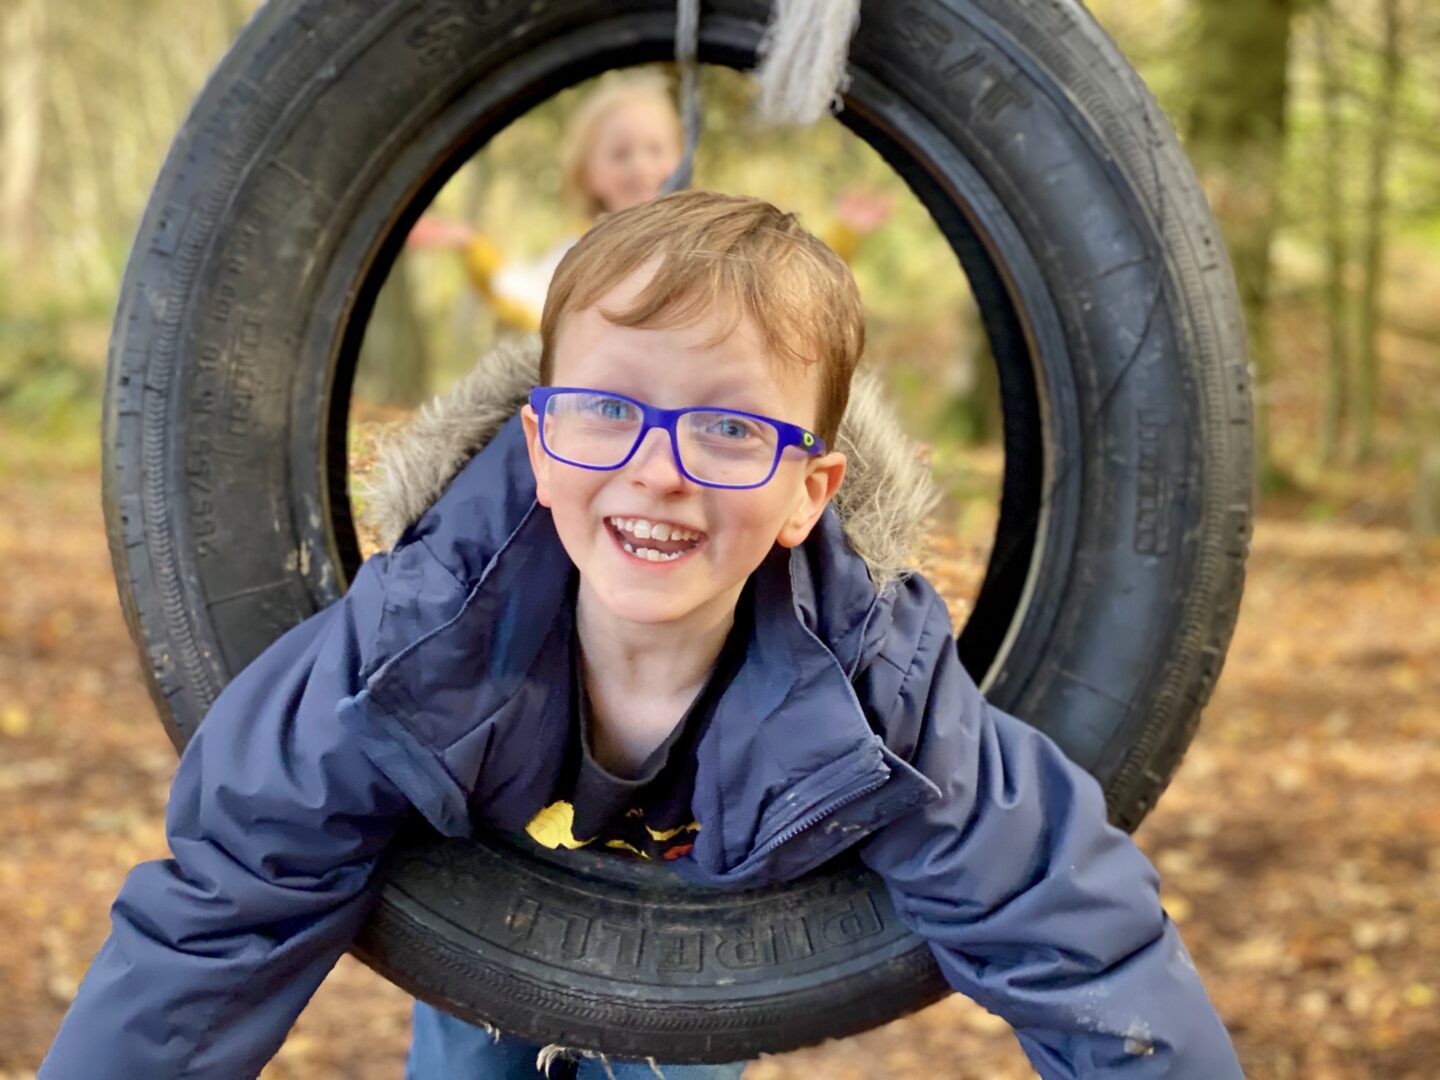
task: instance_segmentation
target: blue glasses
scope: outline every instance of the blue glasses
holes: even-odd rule
[[[620,394],[574,387],[536,387],[530,394],[530,403],[539,418],[542,448],[554,459],[581,468],[610,471],[626,465],[652,427],[668,431],[678,469],[688,480],[707,487],[738,489],[761,487],[773,477],[785,448],[795,446],[811,457],[825,453],[825,443],[811,432],[793,424],[752,413],[711,407],[662,409]]]

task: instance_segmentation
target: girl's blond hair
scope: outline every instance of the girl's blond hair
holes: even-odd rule
[[[550,283],[541,321],[540,383],[551,383],[555,345],[563,316],[589,308],[634,271],[657,257],[663,260],[627,311],[600,308],[598,313],[616,326],[658,328],[691,325],[717,309],[729,322],[707,345],[726,339],[742,316],[748,316],[762,335],[771,361],[820,366],[816,433],[832,448],[865,342],[864,311],[859,291],[848,264],[799,224],[796,217],[761,199],[700,190],[678,192],[604,216],[563,256]]]
[[[595,218],[605,209],[587,187],[585,169],[601,121],[617,106],[638,100],[652,102],[665,110],[675,127],[677,142],[682,138],[681,123],[673,102],[666,78],[657,71],[643,70],[610,72],[599,80],[599,86],[584,98],[567,125],[561,152],[561,172],[562,194],[568,204],[589,221]]]

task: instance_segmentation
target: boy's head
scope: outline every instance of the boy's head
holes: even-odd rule
[[[683,130],[665,80],[658,72],[609,72],[583,101],[569,121],[561,156],[562,189],[565,199],[589,220],[602,213],[618,211],[654,198],[679,163],[682,154]]]
[[[542,319],[541,384],[607,391],[665,409],[707,407],[751,413],[805,429],[832,446],[864,341],[863,310],[854,279],[845,263],[788,215],[762,200],[689,190],[603,217],[566,255],[552,279]],[[582,587],[620,619],[650,623],[718,619],[732,610],[745,581],[777,542],[790,548],[804,541],[843,479],[845,456],[832,449],[817,455],[792,445],[769,457],[775,473],[757,488],[720,488],[697,483],[680,472],[668,432],[650,429],[625,465],[607,471],[557,461],[541,445],[540,418],[528,404],[522,412],[540,502],[551,509],[560,538],[581,573]],[[636,519],[700,534],[697,541],[646,538]],[[703,437],[752,438],[738,426],[718,425]],[[626,546],[679,556],[655,560],[626,551]],[[762,424],[753,436],[764,439],[778,430]],[[605,418],[625,412],[623,406],[606,406]]]

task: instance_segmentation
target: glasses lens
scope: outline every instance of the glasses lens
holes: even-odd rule
[[[728,486],[747,486],[761,483],[767,478],[776,460],[779,432],[772,424],[745,415],[720,411],[697,411],[684,414],[678,423],[679,453],[687,471],[697,479],[706,483]]]
[[[625,399],[601,393],[578,391],[567,391],[552,395],[547,402],[543,423],[545,441],[551,453],[570,462],[602,468],[616,466],[625,458],[635,443],[643,421],[640,408]]]

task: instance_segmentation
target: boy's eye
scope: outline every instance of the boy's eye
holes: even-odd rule
[[[628,420],[633,414],[633,407],[626,400],[613,398],[593,398],[589,400],[587,410],[598,418],[608,420]]]
[[[748,418],[723,414],[709,414],[705,417],[703,428],[704,434],[716,436],[724,440],[742,440],[753,437],[758,434],[756,427]]]

